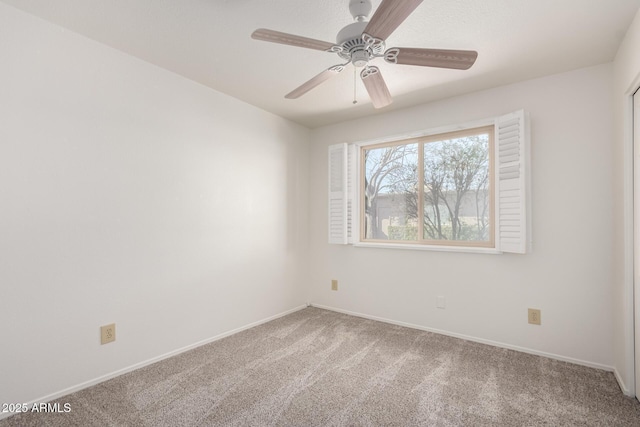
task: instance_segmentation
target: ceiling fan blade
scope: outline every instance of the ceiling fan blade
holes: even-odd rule
[[[335,44],[327,42],[295,35],[262,28],[254,31],[251,36],[253,39],[288,45],[318,50],[329,51]]]
[[[434,67],[465,70],[470,68],[475,62],[478,55],[477,51],[434,49],[406,48],[393,48],[386,51],[384,57],[386,62],[399,64]]]
[[[381,40],[386,40],[389,35],[417,8],[423,0],[383,0],[367,25],[363,32]]]
[[[383,78],[378,67],[373,66],[369,66],[364,68],[360,74],[366,89],[375,109],[382,108],[392,103],[391,95]]]
[[[284,98],[291,99],[296,99],[308,92],[325,81],[341,72],[345,67],[345,65],[338,65],[328,68],[330,69],[325,70],[289,93]]]

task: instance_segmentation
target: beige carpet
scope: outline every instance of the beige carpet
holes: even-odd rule
[[[56,402],[70,404],[71,412],[60,414],[22,414],[0,421],[0,426],[368,426],[636,426],[640,426],[640,403],[622,394],[612,373],[421,331],[391,325],[314,308],[309,308],[62,398]]]

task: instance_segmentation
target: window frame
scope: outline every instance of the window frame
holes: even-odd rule
[[[422,250],[448,252],[470,252],[490,254],[526,254],[532,250],[531,191],[531,148],[529,114],[522,109],[505,114],[465,123],[446,126],[381,138],[338,143],[328,146],[328,180],[329,186],[328,209],[328,243],[359,247]],[[483,127],[494,125],[494,168],[493,172],[494,210],[493,248],[484,247],[418,244],[384,240],[373,242],[360,240],[360,214],[363,201],[360,188],[361,148],[381,144],[401,143],[415,138],[427,138],[432,136]]]
[[[495,217],[495,182],[496,178],[495,171],[495,124],[491,122],[478,126],[470,126],[442,132],[433,132],[420,136],[414,136],[407,138],[397,138],[390,141],[362,143],[356,144],[358,148],[357,188],[358,202],[357,207],[359,227],[358,237],[356,245],[392,245],[428,247],[443,248],[449,247],[483,249],[495,250],[495,228],[496,224]],[[483,134],[488,134],[489,174],[490,178],[489,197],[490,214],[489,218],[490,228],[489,239],[485,241],[437,240],[424,238],[424,144]],[[399,146],[417,144],[418,150],[418,185],[423,184],[418,192],[418,212],[417,231],[418,239],[409,241],[366,238],[365,220],[366,214],[365,201],[366,193],[364,176],[365,166],[365,151],[369,150]]]

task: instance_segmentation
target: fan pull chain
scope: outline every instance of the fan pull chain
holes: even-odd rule
[[[356,94],[357,76],[356,77],[357,70],[354,66],[354,98],[353,103],[354,105],[357,104]]]

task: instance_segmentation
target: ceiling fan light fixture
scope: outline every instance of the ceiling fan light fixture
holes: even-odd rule
[[[370,57],[370,55],[368,51],[364,49],[360,49],[362,50],[357,50],[352,52],[351,55],[351,61],[354,66],[359,68],[364,66],[368,64]]]

